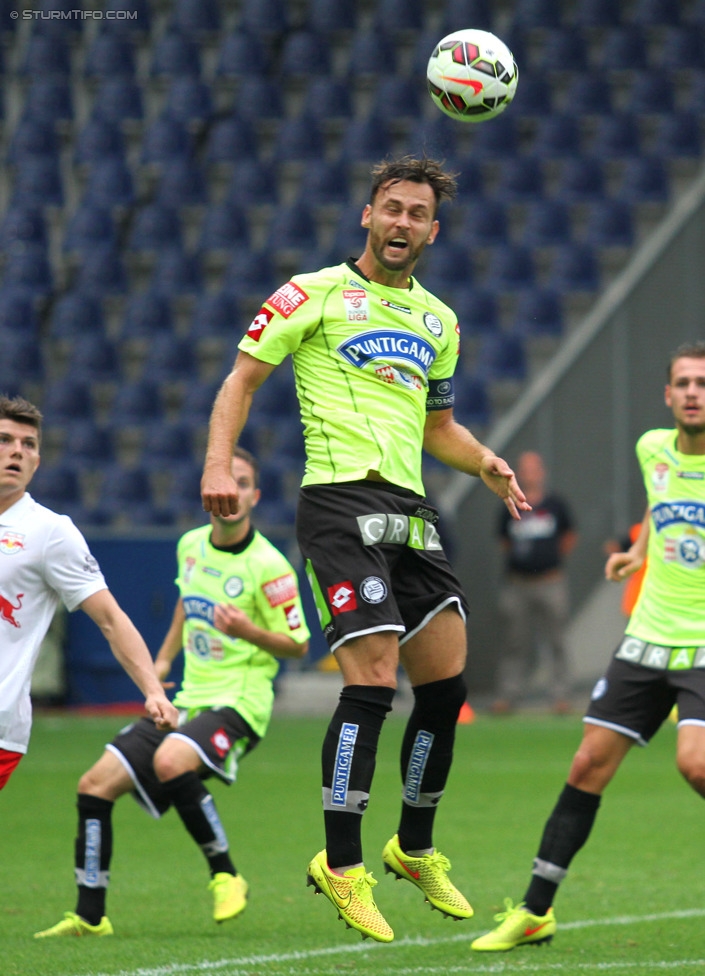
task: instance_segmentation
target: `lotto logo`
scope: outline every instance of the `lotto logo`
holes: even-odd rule
[[[221,728],[215,732],[211,738],[211,742],[218,755],[222,758],[228,753],[231,747],[231,742],[225,731]]]
[[[290,630],[295,630],[301,627],[301,616],[298,607],[295,605],[292,605],[284,607],[284,613]]]
[[[254,318],[248,329],[247,336],[258,343],[264,330],[271,320],[273,316],[273,312],[263,307]]]
[[[333,615],[338,615],[344,612],[352,611],[357,609],[357,601],[355,591],[350,581],[345,581],[328,588],[328,599]]]

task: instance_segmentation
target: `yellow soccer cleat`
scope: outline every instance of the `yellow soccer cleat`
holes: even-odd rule
[[[377,883],[371,873],[367,873],[364,866],[350,869],[342,875],[337,875],[328,868],[326,850],[318,853],[308,866],[307,884],[312,885],[317,893],[322,893],[330,900],[337,910],[340,918],[350,927],[360,932],[364,940],[369,937],[381,942],[390,943],[394,937],[393,931],[376,906],[371,890]]]
[[[98,925],[91,925],[78,915],[72,912],[66,912],[64,919],[52,927],[34,934],[34,938],[61,937],[70,936],[108,936],[114,934],[113,928],[108,918],[104,916]]]
[[[505,899],[506,911],[495,915],[495,921],[500,923],[497,928],[475,940],[471,945],[472,949],[478,951],[508,951],[520,945],[537,945],[550,942],[558,927],[551,907],[544,916],[538,916],[531,913],[521,904],[515,907],[510,899]]]
[[[215,874],[208,886],[214,897],[213,917],[216,922],[220,923],[236,917],[242,913],[247,906],[248,884],[241,875],[234,875],[224,872],[220,872]]]
[[[409,880],[420,889],[431,906],[444,914],[457,920],[473,917],[473,909],[459,890],[452,884],[447,875],[451,867],[449,860],[437,851],[418,857],[405,854],[400,848],[397,834],[384,847],[382,857],[386,872],[395,874],[397,878]]]

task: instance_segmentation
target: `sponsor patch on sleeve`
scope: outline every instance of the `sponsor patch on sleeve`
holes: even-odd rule
[[[262,589],[271,607],[275,607],[296,599],[297,595],[297,587],[293,575],[289,573],[272,580],[266,582],[262,585]]]
[[[247,332],[247,336],[258,343],[264,331],[264,330],[274,316],[270,310],[263,307],[257,314],[250,325]]]
[[[267,304],[269,305],[285,318],[287,318],[300,306],[304,303],[309,300],[309,296],[297,285],[290,281],[278,288],[267,300]]]

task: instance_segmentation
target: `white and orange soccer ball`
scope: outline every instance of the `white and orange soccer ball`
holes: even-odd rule
[[[492,33],[477,29],[467,29],[454,32],[441,39],[430,56],[427,69],[428,88],[433,101],[445,114],[460,121],[477,123],[497,117],[511,102],[516,92],[518,80],[518,69],[512,54],[508,47]]]

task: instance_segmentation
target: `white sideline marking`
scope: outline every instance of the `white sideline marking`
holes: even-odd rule
[[[225,976],[251,976],[251,967],[318,959],[322,957],[381,951],[388,953],[396,948],[427,947],[472,941],[485,930],[439,938],[405,937],[386,945],[370,942],[364,942],[277,954],[244,956],[223,959],[117,971],[112,973],[98,972],[85,973],[80,976],[174,976],[214,972],[227,969]],[[607,962],[581,963],[572,960],[568,963],[554,963],[542,961],[539,965],[525,965],[523,956],[518,970],[515,963],[503,960],[517,960],[513,955],[485,963],[486,956],[477,953],[467,965],[455,966],[385,967],[385,974],[397,973],[403,976],[414,974],[538,972],[555,971],[583,972],[641,968],[641,972],[676,969],[680,967],[705,968],[705,959],[697,959],[673,961]],[[688,909],[669,912],[624,916],[601,919],[588,919],[560,924],[560,932],[598,926],[621,926],[667,920],[705,917],[705,909]],[[298,970],[299,976],[311,974],[321,975],[324,971],[316,969]]]

